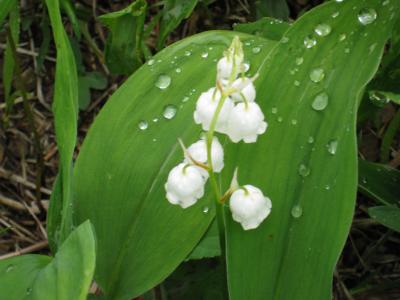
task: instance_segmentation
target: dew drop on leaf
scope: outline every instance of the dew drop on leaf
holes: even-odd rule
[[[202,59],[203,58],[207,58],[208,56],[208,52],[204,52],[202,53],[201,54]]]
[[[281,40],[282,43],[288,43],[289,39],[288,37],[283,37]]]
[[[153,121],[155,123],[157,123],[159,119],[157,118],[153,118],[152,122]]]
[[[323,69],[321,68],[315,68],[310,72],[309,76],[312,82],[313,81],[315,83],[321,82],[325,77],[325,73]]]
[[[308,141],[309,145],[310,144],[314,143],[314,137],[313,136],[309,136]]]
[[[346,39],[346,34],[343,33],[339,35],[339,41],[342,41]]]
[[[297,125],[297,120],[296,119],[292,119],[291,122],[292,125]]]
[[[330,185],[325,185],[324,189],[325,187],[325,190],[330,190]]]
[[[372,23],[376,20],[377,16],[377,14],[375,10],[371,8],[364,8],[360,10],[358,14],[358,18],[359,22],[363,25],[367,25]]]
[[[299,175],[303,177],[307,177],[310,173],[310,169],[305,165],[304,164],[300,164],[299,167],[298,171]]]
[[[291,212],[292,217],[297,218],[301,217],[302,215],[302,207],[299,205],[297,204],[292,207]]]
[[[32,292],[32,288],[27,288],[26,293],[26,295],[30,295]]]
[[[275,107],[274,106],[271,110],[272,114],[276,114],[278,111],[279,110]]]
[[[150,59],[147,63],[149,66],[153,65],[155,61],[154,59]]]
[[[158,88],[163,90],[164,89],[168,88],[171,83],[171,77],[165,74],[161,74],[158,78],[155,84]]]
[[[326,146],[329,154],[334,155],[336,154],[337,149],[338,145],[338,141],[335,139],[331,139],[333,140],[330,140]]]
[[[253,49],[252,47],[252,52],[253,54],[257,54],[260,53],[261,49],[260,47],[254,47]]]
[[[315,46],[317,43],[316,39],[313,36],[309,35],[305,37],[303,43],[304,41],[304,46],[307,48],[311,48]]]
[[[138,126],[139,129],[142,130],[146,130],[148,127],[148,122],[144,120],[140,120],[142,121],[139,121]]]
[[[331,16],[333,18],[334,18],[338,17],[340,13],[338,11],[334,12]]]
[[[191,56],[192,53],[190,52],[192,51],[186,50],[184,53],[185,56]]]
[[[188,102],[190,98],[187,96],[185,96],[182,100],[183,103],[187,102],[187,100]]]
[[[324,23],[320,23],[322,24],[317,25],[315,29],[314,30],[316,34],[322,37],[326,36],[330,34],[332,29],[330,25]]]
[[[296,61],[296,65],[301,65],[304,61],[303,57],[297,57],[295,63]]]
[[[177,112],[177,110],[176,106],[170,104],[165,106],[163,112],[163,116],[164,118],[169,120],[174,118]]]
[[[325,109],[327,107],[329,98],[327,94],[328,93],[323,92],[319,94],[314,98],[314,99],[312,103],[312,108],[317,111],[321,111]]]
[[[300,86],[300,82],[297,80],[295,80],[294,83],[295,86]]]
[[[283,122],[283,118],[281,116],[277,118],[277,120],[279,123]]]
[[[176,68],[175,71],[177,73],[181,73],[182,72],[181,68]]]
[[[7,266],[6,269],[6,273],[8,273],[12,271],[15,267],[13,264],[11,264]]]
[[[389,4],[391,2],[388,0],[384,0],[386,1],[383,1],[382,5],[385,6]]]
[[[204,214],[208,214],[209,210],[209,207],[208,206],[204,206],[202,209],[202,211]]]

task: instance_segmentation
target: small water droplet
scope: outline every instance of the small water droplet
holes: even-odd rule
[[[185,57],[186,56],[190,56],[192,54],[191,51],[187,50],[184,52]]]
[[[313,81],[315,83],[321,82],[325,77],[325,73],[323,69],[321,68],[315,68],[310,72],[309,76],[312,82]]]
[[[297,80],[295,80],[294,83],[295,86],[300,86],[300,82]]]
[[[208,52],[204,52],[202,53],[201,54],[202,59],[203,58],[207,58],[208,56]]]
[[[30,295],[32,292],[32,288],[27,288],[26,293],[26,295]]]
[[[190,98],[187,96],[185,96],[182,100],[183,103],[187,102],[187,100],[188,102]]]
[[[6,273],[8,273],[12,271],[15,267],[13,264],[11,264],[7,266],[6,269]]]
[[[330,190],[331,186],[330,188],[330,185],[326,184],[328,185],[325,185],[324,189],[325,187],[325,190]]]
[[[252,49],[252,53],[256,54],[260,53],[261,49],[260,47],[253,47]]]
[[[154,59],[150,59],[147,63],[149,66],[153,65],[155,61]]]
[[[339,41],[342,41],[346,39],[346,34],[343,33],[339,35]]]
[[[308,141],[309,145],[310,144],[314,143],[314,137],[313,136],[309,136]]]
[[[350,53],[350,49],[349,48],[345,48],[344,51],[346,54]]]
[[[362,183],[367,184],[367,179],[364,177],[362,177]]]
[[[171,77],[165,74],[161,74],[158,78],[155,84],[158,88],[163,90],[164,89],[168,88],[171,83]]]
[[[345,1],[343,0],[335,0],[336,2],[340,2],[338,3]]]
[[[310,173],[311,172],[309,168],[305,165],[304,164],[300,164],[298,170],[299,175],[303,177],[307,177]]]
[[[301,65],[304,61],[303,57],[297,57],[295,61],[296,63],[296,65]]]
[[[158,140],[155,138],[153,138],[152,141],[155,142]]]
[[[176,106],[169,104],[164,107],[163,114],[164,118],[169,120],[174,118],[177,112],[177,110]]]
[[[175,71],[177,73],[181,73],[182,71],[182,69],[180,68],[176,68]]]
[[[314,98],[314,99],[312,103],[312,107],[314,110],[321,111],[325,109],[327,107],[329,98],[327,94],[328,93],[323,92],[319,94]]]
[[[373,51],[374,52],[375,49],[377,45],[377,43],[372,44],[369,48],[369,53],[370,55]]]
[[[275,107],[271,107],[273,108],[271,110],[272,114],[276,114],[278,111],[279,110]]]
[[[250,63],[246,62],[243,64],[244,73],[245,72],[247,72],[250,68]]]
[[[156,123],[160,120],[157,118],[153,118],[152,122],[153,121],[155,123]]]
[[[302,207],[298,204],[297,204],[293,206],[291,210],[291,214],[294,218],[298,218],[302,216]]]
[[[283,37],[281,40],[282,43],[288,43],[289,39],[288,37]]]
[[[322,24],[317,25],[315,29],[314,30],[316,34],[322,37],[326,36],[330,34],[332,29],[330,25],[324,23],[320,23]]]
[[[142,121],[139,121],[138,126],[139,129],[142,130],[146,130],[148,127],[148,122],[144,120],[140,120]]]
[[[338,17],[340,13],[338,12],[340,11],[338,11],[334,12],[331,16],[333,18],[334,18]]]
[[[283,122],[283,118],[281,116],[277,118],[277,120],[279,123]]]
[[[377,18],[377,14],[375,10],[371,8],[364,8],[360,10],[358,14],[358,19],[361,24],[366,25],[373,23],[376,19]]]
[[[202,209],[202,211],[204,214],[208,214],[209,210],[209,207],[208,206],[204,206]]]
[[[292,119],[291,122],[292,125],[297,125],[297,120],[296,119]]]
[[[384,0],[386,1],[383,1],[382,5],[385,6],[389,4],[391,2],[388,0]]]
[[[338,145],[338,141],[335,139],[331,139],[333,140],[330,140],[326,146],[329,154],[334,155],[336,154]]]
[[[313,36],[309,35],[305,37],[303,42],[305,47],[309,49],[310,48],[314,47],[317,43],[316,39]]]

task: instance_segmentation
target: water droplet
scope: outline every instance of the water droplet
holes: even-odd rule
[[[247,72],[250,68],[250,63],[247,62],[243,64],[244,70],[244,72]]]
[[[369,48],[369,53],[370,55],[373,51],[374,52],[375,49],[377,45],[377,43],[372,44]]]
[[[335,155],[337,151],[338,143],[339,142],[335,139],[331,140],[330,140],[326,146],[328,151],[331,155]]]
[[[344,51],[344,52],[348,54],[349,52],[350,54],[350,49],[349,48],[345,48]]]
[[[153,138],[152,141],[155,142],[158,140],[155,138]]]
[[[163,90],[164,89],[168,88],[171,83],[171,77],[165,74],[161,74],[158,78],[155,84],[158,88]]]
[[[185,57],[186,56],[190,56],[192,54],[191,51],[187,50],[184,52]]]
[[[204,214],[208,214],[209,210],[209,207],[208,206],[204,206],[202,209],[202,211]]]
[[[283,37],[281,40],[282,43],[288,43],[289,39],[288,37]]]
[[[325,77],[325,73],[323,69],[321,68],[315,68],[310,72],[309,76],[312,82],[313,81],[315,83],[321,82],[324,78]]]
[[[389,4],[391,2],[388,0],[384,0],[386,1],[383,1],[382,5],[385,6]]]
[[[300,82],[297,80],[295,80],[294,83],[295,86],[300,86]]]
[[[330,190],[331,186],[330,188],[330,185],[326,184],[328,185],[325,185],[324,189],[325,187],[325,190]]]
[[[27,288],[26,293],[26,295],[30,295],[32,292],[32,288]]]
[[[301,65],[304,61],[303,57],[297,57],[295,61],[297,65]]]
[[[203,58],[207,58],[208,56],[208,52],[204,52],[202,53],[201,54],[202,59]]]
[[[334,18],[338,17],[340,13],[338,11],[334,12],[331,16],[333,18]]]
[[[275,107],[274,106],[271,110],[272,114],[276,114],[278,111],[279,110]]]
[[[181,73],[182,71],[182,69],[180,68],[176,68],[175,71],[177,73]]]
[[[336,2],[340,2],[338,3],[345,1],[343,0],[335,0]]]
[[[297,125],[297,120],[296,119],[292,119],[291,122],[292,125]]]
[[[364,177],[362,177],[362,183],[367,184],[367,179]]]
[[[283,118],[281,116],[277,118],[277,120],[279,123],[283,122]]]
[[[142,121],[139,121],[138,126],[139,129],[142,130],[146,130],[148,127],[148,122],[144,120],[140,120]]]
[[[11,264],[7,266],[6,269],[6,273],[8,273],[12,271],[15,267],[13,264]]]
[[[298,218],[302,216],[302,207],[298,204],[297,204],[293,206],[291,210],[291,214],[294,218]]]
[[[330,25],[323,23],[322,23],[318,25],[317,26],[314,30],[316,34],[322,37],[326,36],[330,34],[332,29]]]
[[[187,100],[188,102],[190,98],[187,96],[185,96],[182,100],[183,103],[187,102]]]
[[[153,118],[152,122],[153,121],[155,123],[156,123],[160,120],[157,118]]]
[[[314,137],[313,136],[309,136],[308,141],[309,145],[310,144],[314,143]]]
[[[311,48],[315,46],[317,43],[316,39],[313,36],[309,35],[305,37],[303,43],[304,41],[304,46],[307,48]]]
[[[299,167],[298,171],[299,175],[303,177],[307,177],[310,173],[310,169],[305,165],[304,164],[300,164]]]
[[[339,41],[342,41],[346,39],[346,34],[343,33],[339,35]]]
[[[364,8],[360,10],[358,14],[358,19],[361,24],[366,25],[373,23],[376,19],[377,18],[377,14],[375,10],[371,8]]]
[[[150,59],[147,63],[149,66],[153,65],[155,61],[154,59]]]
[[[177,110],[176,106],[169,104],[164,107],[163,114],[164,118],[169,120],[174,118],[177,112]]]
[[[252,53],[257,54],[261,51],[261,48],[259,47],[255,47],[253,48],[252,49]]]
[[[321,111],[325,109],[327,107],[329,98],[327,94],[328,93],[323,92],[319,94],[314,98],[314,99],[312,103],[312,107],[314,110]]]

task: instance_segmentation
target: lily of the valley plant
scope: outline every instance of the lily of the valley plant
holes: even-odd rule
[[[179,139],[185,156],[183,162],[174,167],[170,172],[165,186],[167,199],[171,203],[186,208],[195,204],[204,194],[204,186],[209,177],[216,196],[217,210],[229,197],[229,205],[233,219],[241,224],[244,230],[255,229],[264,221],[271,211],[272,204],[270,199],[264,195],[260,189],[251,185],[240,186],[237,181],[237,172],[236,170],[230,187],[223,195],[220,191],[214,173],[220,173],[224,166],[224,150],[218,139],[214,136],[215,132],[226,134],[234,144],[243,141],[247,143],[255,143],[259,135],[263,134],[267,128],[267,124],[264,120],[264,115],[258,104],[255,102],[256,92],[253,82],[257,76],[251,78],[244,76],[249,66],[244,63],[244,57],[242,45],[238,37],[234,37],[231,45],[217,64],[217,73],[216,86],[202,93],[197,101],[194,116],[195,123],[200,124],[206,133],[201,139],[190,146],[186,149],[183,142]]]

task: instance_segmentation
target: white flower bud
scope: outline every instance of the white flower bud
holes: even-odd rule
[[[219,141],[217,137],[214,137],[211,146],[211,154],[213,169],[213,171],[217,173],[221,172],[224,166],[224,155],[223,148]],[[207,165],[207,146],[206,139],[201,139],[190,146],[187,151],[191,157],[196,161]],[[205,178],[208,178],[208,172],[202,168],[198,167]],[[190,159],[186,157],[185,162],[188,163],[192,163]]]
[[[243,59],[238,56],[234,56],[228,57],[224,56],[218,61],[217,66],[217,79],[222,80],[227,80],[231,78],[231,77],[235,79],[240,73],[244,71],[245,67],[243,64],[242,60]]]
[[[202,93],[197,101],[196,105],[196,109],[194,113],[194,120],[196,124],[201,124],[203,130],[209,130],[211,122],[213,118],[216,109],[221,98],[221,92],[215,88],[211,88],[206,92]],[[232,99],[227,96],[218,117],[215,128],[215,131],[225,133],[228,119],[231,112],[234,106]]]
[[[241,224],[244,230],[248,230],[257,228],[270,213],[272,206],[271,200],[267,197],[265,197],[260,189],[251,185],[245,185],[244,187],[245,189],[240,188],[233,193],[230,199],[230,203],[229,203],[232,214],[233,219]]]
[[[204,195],[204,190],[205,180],[197,167],[196,167],[182,163],[173,168],[169,173],[167,181],[165,185],[166,193],[166,197],[168,201],[172,204],[179,205],[183,208],[186,208],[196,203],[196,201]]]
[[[231,87],[238,91],[234,93],[230,96],[234,101],[243,102],[245,101],[250,102],[254,102],[256,97],[256,90],[252,81],[250,78],[245,77],[243,78],[239,78],[234,81]]]
[[[258,135],[263,134],[266,130],[267,124],[264,120],[264,115],[257,103],[253,102],[246,103],[238,103],[233,109],[230,115],[228,122],[227,130],[227,134],[234,143],[236,143],[242,140],[246,143],[252,143],[256,142]]]

